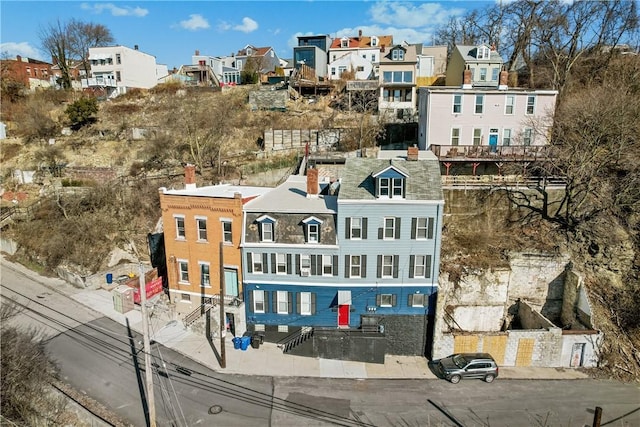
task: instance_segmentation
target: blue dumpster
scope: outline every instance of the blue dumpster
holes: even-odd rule
[[[246,351],[248,348],[251,342],[251,337],[249,336],[245,336],[241,337],[241,350]]]
[[[240,349],[241,347],[241,338],[239,337],[234,337],[232,340],[232,341],[234,345],[234,349]]]
[[[106,283],[108,284],[112,284],[113,280],[113,274],[111,273],[107,273],[106,276]]]

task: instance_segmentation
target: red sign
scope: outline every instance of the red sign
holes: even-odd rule
[[[145,287],[146,293],[146,298],[148,299],[157,294],[162,292],[162,277],[160,276],[146,283]],[[138,285],[134,289],[134,303],[140,304],[141,300],[140,289]]]

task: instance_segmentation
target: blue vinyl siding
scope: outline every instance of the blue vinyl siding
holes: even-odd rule
[[[244,285],[245,298],[247,313],[247,324],[303,326],[328,327],[337,327],[337,299],[338,291],[351,291],[351,309],[349,327],[356,328],[360,326],[360,316],[364,314],[393,315],[415,315],[434,314],[437,288],[429,286],[414,286],[394,287],[374,286],[370,287],[328,286],[282,285],[251,282]],[[292,314],[279,314],[273,311],[274,303],[274,291],[284,291],[291,292],[293,305],[290,310]],[[304,315],[298,314],[297,300],[296,293],[309,292],[315,294],[315,313],[311,315]],[[267,298],[265,302],[268,313],[254,313],[251,304],[252,299],[251,292],[257,289],[265,291]],[[386,294],[395,295],[396,305],[392,307],[381,307],[376,305],[376,299],[378,294]],[[409,295],[417,293],[427,295],[428,304],[423,307],[409,307]]]
[[[337,234],[340,248],[341,277],[344,277],[344,265],[345,255],[366,255],[367,263],[366,278],[346,278],[347,283],[366,283],[374,281],[381,285],[394,283],[412,285],[422,285],[437,286],[439,273],[439,265],[442,219],[442,205],[428,204],[405,204],[381,203],[340,204],[338,212]],[[377,278],[377,255],[397,255],[399,261],[397,278]],[[410,272],[410,255],[431,255],[431,278],[412,278]],[[424,240],[412,239],[412,218],[418,217],[433,218],[433,238]],[[353,217],[367,218],[367,239],[360,239],[354,240],[346,238],[347,219]],[[384,217],[392,217],[399,218],[400,225],[399,238],[387,240],[379,239],[379,229],[384,227]]]

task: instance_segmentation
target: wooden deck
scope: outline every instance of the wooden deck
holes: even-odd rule
[[[435,145],[431,144],[430,149],[441,161],[454,162],[482,161],[501,162],[510,162],[537,161],[547,159],[549,154],[550,146],[527,146],[521,145],[515,146],[469,146],[461,145],[457,146],[447,145]]]

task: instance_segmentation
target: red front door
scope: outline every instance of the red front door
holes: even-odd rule
[[[338,326],[341,327],[348,327],[349,323],[350,305],[346,304],[343,304],[338,306]]]

